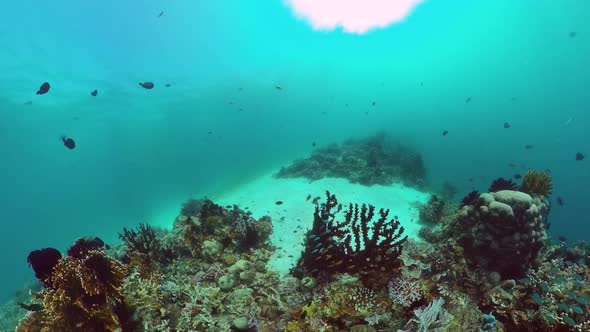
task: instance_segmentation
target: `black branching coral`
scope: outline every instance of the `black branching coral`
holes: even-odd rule
[[[375,207],[371,205],[350,204],[345,214],[345,220],[341,222],[335,221],[335,216],[342,208],[335,196],[326,191],[327,201],[315,207],[313,226],[311,230],[307,232],[305,240],[305,248],[293,273],[301,275],[306,274],[317,275],[323,272],[329,274],[338,273],[365,274],[372,271],[380,271],[395,264],[402,249],[402,244],[408,237],[402,236],[404,229],[396,218],[388,220],[389,210],[379,209],[379,219],[373,222]]]
[[[159,263],[168,263],[172,258],[172,254],[171,250],[163,246],[154,229],[149,225],[144,223],[140,223],[137,229],[138,230],[123,228],[123,233],[119,233],[119,237],[123,242],[128,252],[137,252],[148,256],[153,260]]]

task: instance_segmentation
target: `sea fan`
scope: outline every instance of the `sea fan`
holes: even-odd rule
[[[500,177],[493,181],[490,186],[488,190],[490,192],[495,192],[503,190],[516,190],[517,186],[511,179],[507,179]]]
[[[476,204],[480,194],[477,190],[473,190],[463,197],[459,206],[459,208],[463,208],[461,207],[469,205],[474,205]]]

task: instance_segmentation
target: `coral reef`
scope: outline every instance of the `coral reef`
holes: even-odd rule
[[[427,203],[419,207],[419,217],[421,222],[429,224],[436,224],[441,221],[445,208],[445,201],[439,199],[436,195],[432,195]]]
[[[503,190],[493,193],[484,193],[479,195],[478,202],[479,207],[471,205],[463,206],[452,225],[451,235],[463,246],[475,265],[489,273],[499,273],[502,278],[518,278],[523,276],[536,259],[547,238],[545,231],[550,204],[547,200],[537,196],[531,196],[523,192],[507,190]]]
[[[119,233],[119,237],[123,242],[126,248],[128,255],[135,253],[146,255],[152,260],[159,263],[166,264],[170,262],[173,258],[173,253],[171,249],[165,248],[156,234],[155,230],[149,225],[144,223],[140,223],[137,230],[124,228],[122,233]]]
[[[88,237],[77,239],[64,256],[56,249],[45,248],[31,252],[28,261],[40,282],[19,293],[16,299],[0,307],[0,331],[14,330],[18,319],[17,332],[110,331],[130,332],[179,331],[341,332],[346,331],[446,332],[559,331],[573,332],[590,331],[590,244],[581,241],[569,246],[563,241],[551,243],[546,234],[549,203],[544,196],[512,190],[500,190],[487,193],[471,192],[458,208],[447,203],[435,226],[422,228],[429,242],[406,238],[397,218],[389,219],[387,210],[376,210],[373,206],[353,204],[344,207],[327,191],[325,202],[315,206],[311,227],[303,239],[305,247],[298,262],[289,275],[280,275],[266,267],[275,249],[268,240],[273,229],[270,217],[257,218],[235,206],[222,207],[207,199],[191,200],[184,205],[171,230],[155,230],[143,223],[135,230],[124,229],[119,243],[112,249],[99,238]],[[157,252],[171,251],[164,260]],[[504,182],[498,180],[495,188],[503,188]]]
[[[520,190],[527,193],[532,194],[543,196],[547,196],[551,194],[552,190],[552,178],[548,171],[542,171],[530,170],[525,173],[522,179],[522,185]]]
[[[376,184],[387,185],[398,182],[413,186],[423,186],[426,178],[426,172],[421,155],[412,149],[394,141],[384,133],[380,133],[375,136],[363,139],[349,140],[340,145],[335,144],[315,150],[309,158],[295,161],[292,165],[280,169],[276,177],[302,177],[313,180],[329,177],[345,178],[352,182],[367,185],[372,185]]]
[[[335,216],[342,208],[335,196],[326,191],[326,202],[315,207],[314,217],[312,229],[306,233],[304,250],[297,266],[293,271],[296,276],[306,273],[316,276],[321,273],[359,273],[364,274],[381,270],[386,267],[395,266],[403,244],[407,237],[402,237],[404,229],[396,218],[388,220],[389,210],[380,209],[378,220],[372,221],[375,214],[375,207],[371,205],[368,206],[364,204],[359,208],[358,204],[350,204],[346,212],[344,221],[339,222],[335,220]],[[369,237],[369,228],[372,232]]]
[[[60,257],[44,280],[45,289],[35,294],[35,299],[40,299],[42,303],[40,310],[30,312],[19,324],[17,331],[107,331],[115,331],[121,329],[125,323],[120,315],[123,306],[121,288],[125,274],[124,266],[119,262],[109,257],[101,250],[95,250],[97,246],[91,245],[86,246],[81,244],[102,243],[97,241],[83,241],[79,240],[67,251],[75,256]],[[33,251],[30,256],[37,256],[40,251]],[[47,252],[47,248],[42,250]]]

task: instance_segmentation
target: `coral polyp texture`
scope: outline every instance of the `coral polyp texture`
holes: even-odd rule
[[[502,190],[497,192],[480,194],[478,200],[470,205],[463,206],[452,225],[454,234],[458,242],[465,248],[465,252],[478,267],[490,273],[499,273],[502,278],[518,278],[524,276],[536,259],[547,238],[546,230],[548,213],[550,209],[550,203],[541,196],[532,196],[526,193],[510,190]]]
[[[309,158],[294,161],[290,166],[281,168],[276,176],[282,178],[302,177],[313,181],[328,177],[343,178],[347,179],[351,182],[366,185],[378,184],[383,185],[389,185],[395,183],[402,183],[413,186],[424,186],[426,178],[426,172],[421,155],[415,150],[396,141],[381,132],[373,137],[362,139],[349,140],[339,145],[334,144],[315,150]]]

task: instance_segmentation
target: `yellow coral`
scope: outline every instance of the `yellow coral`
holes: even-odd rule
[[[537,194],[543,196],[550,195],[552,191],[552,180],[551,176],[548,171],[543,171],[529,170],[523,177],[523,185],[526,191],[533,194]]]

